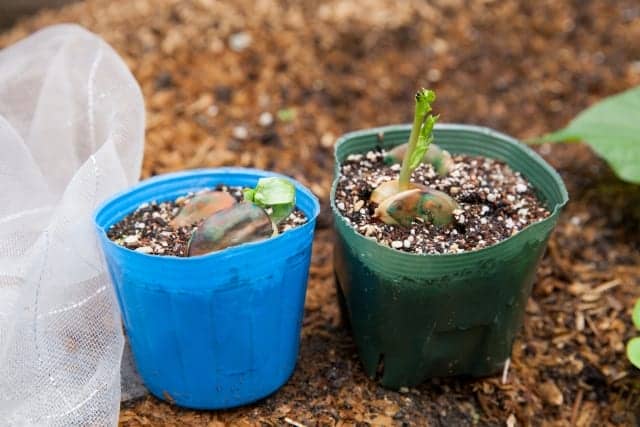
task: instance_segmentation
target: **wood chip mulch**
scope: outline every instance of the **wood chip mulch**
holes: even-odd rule
[[[585,145],[545,145],[536,148],[564,176],[571,198],[539,269],[523,327],[515,343],[509,371],[502,376],[478,380],[437,378],[414,389],[392,392],[379,387],[363,374],[350,333],[341,325],[333,284],[331,216],[327,203],[333,168],[333,143],[345,131],[411,121],[413,92],[422,85],[436,90],[441,121],[483,124],[525,139],[560,127],[578,112],[600,98],[640,84],[640,7],[637,0],[502,0],[436,0],[432,2],[383,0],[274,1],[152,0],[89,0],[22,20],[0,35],[0,46],[5,46],[48,24],[76,21],[103,36],[125,59],[141,85],[146,99],[147,119],[144,177],[188,168],[230,165],[264,168],[286,173],[308,185],[323,202],[314,248],[298,366],[291,380],[277,393],[254,405],[229,411],[203,412],[184,410],[149,397],[121,411],[121,426],[320,425],[539,425],[576,426],[634,425],[640,412],[640,373],[625,360],[624,343],[635,334],[630,319],[631,306],[640,295],[640,187],[620,183]]]

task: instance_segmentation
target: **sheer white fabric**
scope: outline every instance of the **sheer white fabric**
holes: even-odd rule
[[[95,207],[108,196],[135,183],[140,173],[144,134],[144,105],[139,87],[120,57],[99,37],[77,26],[62,25],[47,28],[0,52],[0,424],[14,426],[93,426],[116,425],[119,411],[121,361],[123,338],[118,308],[94,230],[92,218]]]

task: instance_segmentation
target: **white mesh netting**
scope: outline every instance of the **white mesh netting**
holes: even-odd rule
[[[62,25],[45,29],[0,52],[0,425],[37,426],[116,425],[119,410],[120,372],[123,338],[118,308],[94,230],[92,217],[95,207],[108,196],[136,182],[140,173],[144,133],[144,105],[139,87],[120,57],[101,39],[78,26]]]

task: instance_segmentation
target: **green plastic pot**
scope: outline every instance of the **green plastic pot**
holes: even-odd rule
[[[369,376],[378,378],[382,385],[391,388],[416,385],[428,378],[458,375],[485,376],[501,372],[505,362],[509,358],[515,336],[521,326],[538,264],[545,250],[547,241],[569,196],[559,175],[539,156],[526,146],[503,134],[482,127],[449,124],[436,126],[435,143],[452,153],[464,153],[502,160],[529,179],[552,212],[551,216],[527,227],[508,239],[487,248],[460,254],[420,255],[401,252],[382,245],[356,232],[347,222],[335,206],[335,195],[341,162],[350,154],[363,153],[377,147],[391,148],[407,141],[410,131],[410,125],[391,126],[349,133],[338,140],[335,152],[336,167],[331,197],[336,233],[334,264],[339,297],[344,315],[349,321],[364,369]]]

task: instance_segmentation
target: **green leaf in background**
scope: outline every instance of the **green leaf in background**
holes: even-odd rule
[[[636,329],[640,330],[640,299],[638,299],[635,304],[633,310],[632,314],[632,318],[634,325]]]
[[[283,178],[273,177],[267,178],[260,178],[255,189],[247,189],[243,190],[245,200],[250,201],[263,208],[271,208],[270,216],[276,224],[288,216],[293,210],[295,206],[295,187],[291,181]]]
[[[572,120],[567,127],[558,131],[544,136],[531,143],[583,141],[590,145],[596,153],[606,160],[618,176],[623,180],[634,183],[640,183],[640,86],[607,98],[589,107]]]
[[[640,337],[635,337],[630,340],[627,344],[626,349],[627,356],[630,361],[635,367],[640,369]]]

